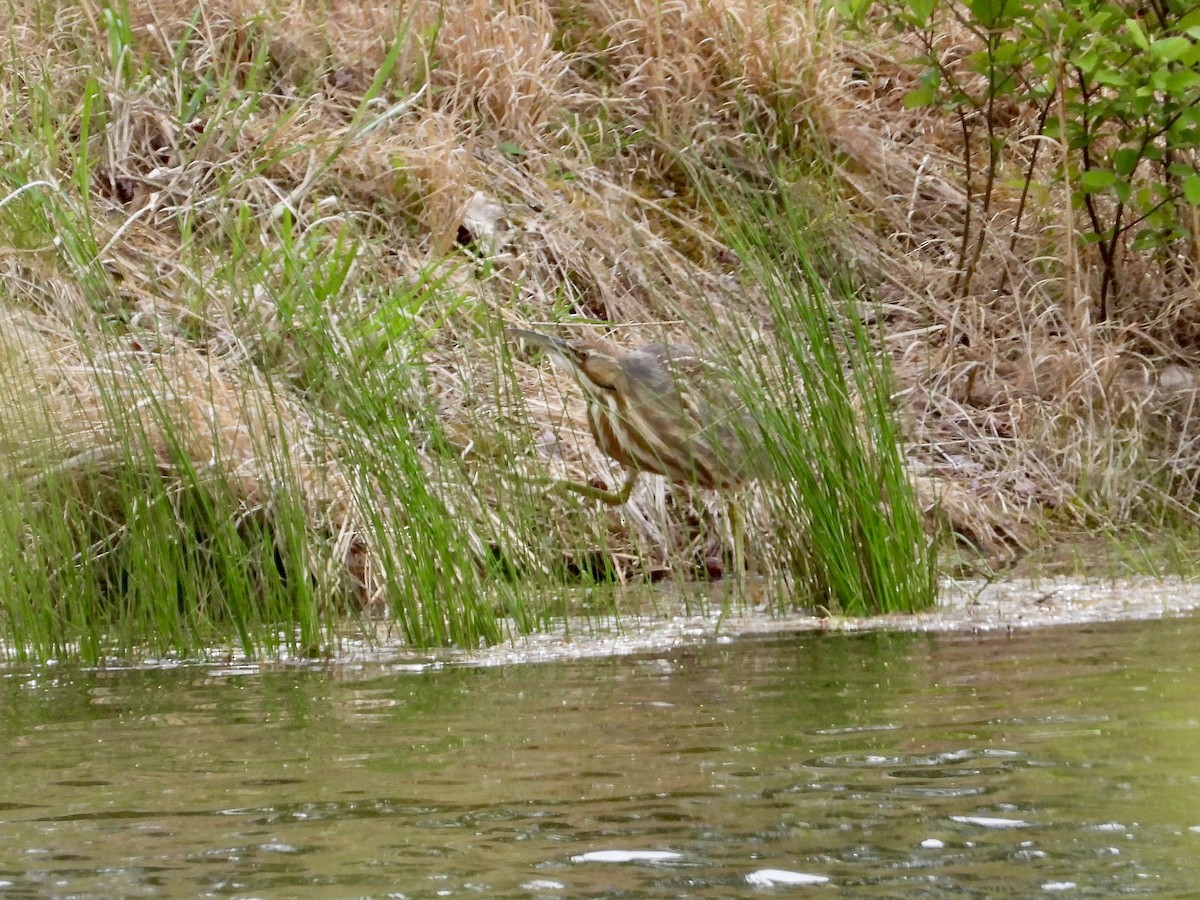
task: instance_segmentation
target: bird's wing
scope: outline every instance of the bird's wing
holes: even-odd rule
[[[682,412],[691,426],[692,436],[720,446],[730,446],[734,432],[745,430],[747,410],[736,389],[734,378],[725,366],[689,347],[672,344],[650,344],[636,352],[646,355],[646,370],[656,372],[655,389],[665,403]]]

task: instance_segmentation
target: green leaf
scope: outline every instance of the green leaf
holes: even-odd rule
[[[1084,194],[1095,193],[1107,189],[1117,182],[1117,176],[1114,172],[1104,169],[1091,169],[1081,173],[1079,180],[1080,187]]]
[[[968,5],[975,20],[988,29],[997,29],[1006,27],[1013,21],[1014,15],[1020,14],[1022,4],[1013,0],[968,0]]]
[[[1191,106],[1179,112],[1179,121],[1185,121],[1190,124],[1200,125],[1200,108],[1195,106]]]
[[[1172,94],[1181,95],[1186,93],[1191,88],[1200,83],[1200,74],[1191,68],[1182,68],[1169,74],[1165,80],[1165,90]]]
[[[1148,250],[1160,246],[1165,243],[1164,237],[1158,230],[1150,228],[1145,228],[1140,231],[1131,243],[1131,250],[1138,252]]]
[[[1125,21],[1126,28],[1133,42],[1143,51],[1148,51],[1150,47],[1149,41],[1146,36],[1137,20],[1130,18]]]
[[[1141,154],[1134,148],[1119,148],[1113,152],[1111,159],[1114,170],[1118,176],[1127,177],[1132,174],[1141,158]]]
[[[1186,38],[1179,36],[1168,36],[1156,40],[1150,45],[1149,52],[1156,59],[1164,61],[1177,60],[1193,47],[1193,43]]]
[[[1184,179],[1182,186],[1184,196],[1189,205],[1196,206],[1200,206],[1200,174],[1195,173]]]
[[[1092,76],[1100,66],[1100,58],[1098,53],[1093,50],[1089,50],[1081,55],[1072,59],[1076,66],[1088,76]]]
[[[1173,148],[1193,148],[1200,147],[1200,128],[1191,120],[1185,120],[1181,118],[1172,125],[1168,132],[1169,140]]]
[[[931,85],[923,85],[907,93],[903,99],[903,104],[905,108],[909,109],[928,106],[932,105],[937,99],[937,91],[935,87]]]
[[[935,0],[907,0],[907,6],[910,12],[913,24],[922,27],[927,24],[932,15],[935,3]]]
[[[1071,134],[1068,144],[1068,148],[1072,150],[1080,150],[1093,144],[1093,138],[1085,132]]]
[[[1101,69],[1095,73],[1094,78],[1097,83],[1108,86],[1121,88],[1129,85],[1129,79],[1121,70],[1115,69]]]
[[[1013,40],[1007,39],[1001,39],[997,44],[994,50],[993,57],[998,64],[1005,65],[1014,65],[1019,61],[1023,45]]]
[[[973,18],[977,21],[985,25],[989,25],[993,14],[993,0],[968,0],[967,5]]]

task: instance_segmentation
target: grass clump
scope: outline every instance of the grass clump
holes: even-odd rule
[[[768,544],[797,575],[795,593],[829,609],[852,615],[914,611],[930,607],[936,599],[936,547],[929,542],[911,481],[893,399],[894,382],[888,361],[878,354],[879,337],[863,322],[870,304],[858,301],[849,279],[826,277],[834,268],[830,257],[818,268],[820,238],[784,185],[778,182],[776,192],[767,194],[741,218],[731,241],[752,274],[748,281],[765,294],[774,340],[762,348],[747,347],[738,357],[749,360],[756,379],[741,390],[763,426],[763,448],[772,478],[762,490],[777,526]]]

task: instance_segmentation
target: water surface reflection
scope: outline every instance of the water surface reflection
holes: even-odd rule
[[[807,634],[707,645],[651,655],[528,666],[422,671],[396,666],[268,671],[207,669],[7,672],[0,681],[0,737],[7,751],[0,781],[0,882],[10,894],[404,896],[725,897],[775,891],[837,891],[848,897],[1190,895],[1200,874],[1200,710],[1195,691],[1200,618],[991,635]]]

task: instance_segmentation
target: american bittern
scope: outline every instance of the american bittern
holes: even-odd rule
[[[555,486],[613,505],[624,504],[629,498],[640,472],[657,473],[676,483],[721,490],[734,489],[747,480],[744,417],[736,412],[732,389],[713,380],[711,367],[690,350],[672,345],[651,343],[630,352],[600,340],[565,340],[533,331],[511,328],[505,334],[544,348],[571,373],[586,395],[589,428],[599,448],[627,471],[622,488],[613,491],[568,481]],[[744,539],[742,518],[735,502],[729,502],[729,515],[734,545],[734,571],[740,576],[744,568]]]

